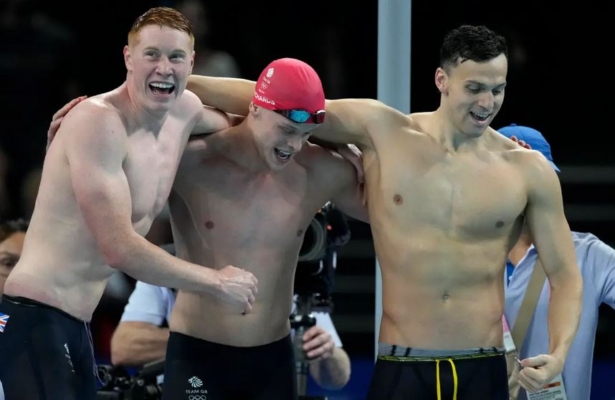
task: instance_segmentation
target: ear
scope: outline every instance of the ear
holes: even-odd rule
[[[123,52],[125,64],[128,71],[132,72],[133,68],[132,63],[130,52],[130,49],[128,45],[125,45]]]
[[[435,82],[436,86],[440,92],[440,93],[444,94],[448,94],[448,90],[447,86],[449,77],[447,73],[442,67],[438,67],[435,73]]]
[[[190,66],[190,70],[192,71],[194,65],[195,59],[195,52],[193,49],[190,60],[191,65]]]

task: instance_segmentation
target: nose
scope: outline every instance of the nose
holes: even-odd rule
[[[162,57],[161,57],[157,65],[156,72],[162,75],[167,75],[167,76],[172,74],[172,65],[168,57],[164,56]]]
[[[492,110],[495,102],[495,98],[494,94],[490,91],[485,91],[487,92],[482,93],[478,101],[478,105],[482,108],[486,110]]]
[[[294,152],[296,152],[300,150],[305,142],[307,141],[307,137],[304,137],[304,135],[296,134],[289,138],[287,144],[290,149]]]

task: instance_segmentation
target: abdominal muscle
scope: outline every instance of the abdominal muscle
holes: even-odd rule
[[[459,350],[481,347],[501,347],[502,343],[503,283],[502,276],[503,268],[494,264],[494,257],[486,257],[485,247],[490,245],[483,243],[473,248],[470,244],[451,243],[447,245],[441,239],[433,242],[438,244],[432,247],[423,235],[421,249],[405,244],[394,249],[391,242],[385,251],[378,251],[383,280],[383,311],[379,341],[387,344],[426,349],[452,349]],[[456,251],[455,246],[463,246],[464,252]]]
[[[281,254],[281,250],[266,250],[244,249],[244,251],[230,251],[234,256],[216,264],[221,267],[231,265],[243,268],[253,273],[258,280],[258,291],[252,311],[244,315],[236,308],[231,307],[208,294],[199,294],[179,291],[170,322],[171,330],[204,340],[237,347],[249,347],[267,344],[282,339],[290,333],[290,324],[289,319],[292,307],[294,269],[296,264],[298,249]],[[245,255],[249,255],[248,262],[241,262]],[[205,265],[209,264],[196,261],[197,264]]]

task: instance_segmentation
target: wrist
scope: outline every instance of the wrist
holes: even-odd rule
[[[555,361],[555,362],[563,368],[564,362],[566,358],[566,354],[565,353],[561,351],[556,350],[552,352],[551,351],[550,355]]]
[[[218,271],[205,267],[201,269],[207,270],[204,276],[205,281],[204,288],[205,286],[205,291],[217,297],[219,297],[224,289],[224,282],[222,274]]]

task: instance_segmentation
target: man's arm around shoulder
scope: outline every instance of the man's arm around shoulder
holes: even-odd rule
[[[341,99],[339,100],[327,100],[325,107],[326,114],[324,123],[313,132],[314,136],[320,139],[335,143],[354,144],[363,150],[373,148],[372,135],[386,135],[391,131],[402,128],[408,124],[408,117],[402,113],[377,100],[371,99]],[[204,104],[221,110],[225,112],[240,115],[247,115],[249,105],[253,97],[256,83],[245,79],[225,78],[191,75],[188,80],[187,89],[195,93]]]
[[[223,111],[227,113],[244,116],[248,115],[249,105],[254,94],[255,86],[255,82],[243,79],[235,78],[226,78],[195,75],[191,75],[188,79],[186,88],[198,96],[201,102],[206,105]]]
[[[527,222],[533,237],[536,248],[549,282],[551,290],[548,323],[550,338],[549,355],[556,359],[559,369],[555,373],[560,372],[577,331],[582,307],[582,294],[583,286],[582,279],[576,259],[575,249],[570,229],[564,213],[561,187],[556,173],[544,157],[539,152],[530,151],[521,153],[523,171],[528,189],[528,203],[526,211]]]
[[[375,99],[353,98],[335,100],[327,100],[325,106],[326,114],[324,123],[313,131],[313,136],[320,139],[336,143],[354,144],[363,151],[375,149],[375,145],[383,138],[388,137],[393,132],[397,132],[409,125],[409,118],[397,110]]]
[[[220,110],[208,106],[204,106],[196,95],[196,94],[188,90],[184,91],[184,97],[182,100],[187,104],[181,108],[187,110],[192,110],[191,118],[194,122],[191,134],[194,135],[211,134],[228,128],[237,124],[237,117],[234,115],[230,115]]]

